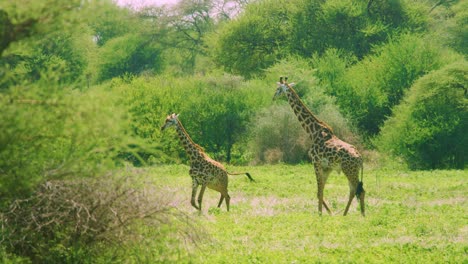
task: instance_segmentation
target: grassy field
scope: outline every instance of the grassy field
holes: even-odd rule
[[[365,171],[364,178],[366,192],[366,218],[361,216],[355,199],[347,217],[342,216],[347,200],[348,186],[343,174],[332,173],[325,188],[325,197],[332,209],[333,215],[324,214],[321,218],[317,212],[316,185],[312,165],[288,166],[284,165],[249,167],[229,167],[228,171],[249,171],[257,182],[251,183],[242,175],[230,177],[231,211],[227,212],[224,204],[219,210],[216,206],[219,198],[219,193],[209,189],[205,192],[202,213],[198,213],[190,204],[191,183],[187,165],[153,167],[145,172],[150,182],[166,190],[176,206],[195,219],[197,225],[206,237],[196,246],[185,246],[178,256],[163,258],[192,263],[418,263],[468,263],[468,206],[467,202],[468,186],[468,171],[437,171],[407,172],[381,169]]]

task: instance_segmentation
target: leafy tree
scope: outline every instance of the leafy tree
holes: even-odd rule
[[[352,65],[357,62],[357,58],[348,54],[342,50],[340,50],[333,48],[329,48],[320,56],[317,52],[312,56],[311,65],[315,70],[315,76],[320,80],[320,84],[325,88],[328,94],[335,97],[339,100],[345,97],[351,96],[350,91],[344,82],[345,74]]]
[[[118,111],[113,109],[113,97],[98,89],[84,93],[80,92],[84,86],[83,79],[93,47],[92,35],[83,18],[92,7],[91,3],[78,1],[61,1],[50,0],[35,2],[1,2],[0,6],[15,18],[11,23],[17,25],[30,19],[38,21],[30,30],[28,37],[20,38],[10,43],[0,59],[0,77],[1,122],[0,145],[1,167],[0,193],[2,205],[12,199],[27,196],[36,185],[44,181],[72,177],[81,177],[93,175],[99,168],[103,169],[113,167],[114,159],[120,150],[127,147],[130,139],[125,136],[126,120]]]
[[[267,68],[276,62],[275,61],[287,55],[287,48],[288,34],[290,31],[289,16],[293,15],[288,8],[293,5],[286,1],[280,0],[268,0],[248,5],[243,15],[237,19],[230,22],[220,29],[219,38],[212,43],[212,55],[217,63],[223,66],[226,71],[244,76],[250,78],[261,73],[262,70]]]
[[[383,126],[381,135],[376,139],[375,143],[379,150],[404,158],[412,169],[457,168],[464,169],[467,159],[466,147],[468,143],[466,132],[468,128],[468,105],[466,83],[468,82],[467,75],[468,63],[463,60],[446,66],[423,77],[412,86],[404,102],[395,108],[394,114]]]
[[[85,4],[81,5],[78,1],[71,1],[67,3],[53,0],[30,3],[19,2],[17,6],[9,2],[0,5],[5,11],[3,13],[15,18],[4,25],[12,25],[13,29],[7,30],[10,34],[10,43],[0,59],[0,88],[4,89],[11,85],[15,85],[33,82],[41,78],[42,69],[53,68],[61,74],[55,76],[60,79],[60,83],[71,85],[76,81],[83,80],[83,73],[88,65],[88,55],[93,48],[93,44],[89,36],[90,32],[84,20],[79,18],[80,14],[86,13],[89,5]],[[52,6],[46,9],[45,6]]]
[[[174,10],[174,15],[170,16],[172,30],[169,42],[171,43],[171,47],[175,47],[178,52],[183,54],[180,62],[183,66],[184,72],[192,73],[195,68],[196,57],[199,55],[205,55],[206,48],[205,39],[204,40],[205,35],[213,30],[215,21],[213,17],[214,1],[210,0],[195,1],[183,0],[178,3]]]
[[[426,22],[424,19],[423,8],[413,2],[410,6],[404,1],[397,0],[387,1],[347,1],[336,0],[326,1],[317,0],[313,1],[301,1],[299,10],[297,15],[293,17],[292,23],[294,32],[291,44],[293,46],[292,50],[302,56],[308,57],[317,52],[321,54],[329,48],[334,48],[339,49],[361,58],[370,52],[372,46],[384,42],[390,36],[396,32],[400,32],[406,30],[415,31],[425,27]]]
[[[17,1],[4,1],[0,2],[0,34],[1,38],[0,47],[0,54],[13,43],[26,40],[31,41],[41,41],[41,36],[58,31],[67,32],[73,29],[80,20],[76,15],[81,10],[86,10],[87,5],[81,3],[81,1],[75,0],[65,2],[58,0],[35,1],[33,2],[22,0]]]
[[[164,20],[160,8],[148,9],[138,11],[117,7],[112,3],[104,2],[97,5],[96,13],[101,14],[90,20],[89,24],[93,31],[93,38],[98,47],[92,58],[91,64],[88,71],[93,80],[100,82],[116,77],[128,75],[138,75],[144,73],[148,73],[155,74],[161,72],[164,66],[163,48],[165,47],[165,35]]]
[[[464,1],[460,1],[460,2],[452,7],[451,10],[453,13],[453,17],[447,21],[448,26],[447,30],[449,34],[448,39],[448,45],[452,47],[459,52],[465,55],[468,54],[468,48],[466,42],[468,38],[468,2]]]
[[[162,67],[161,49],[157,43],[144,36],[136,34],[128,34],[120,37],[113,38],[100,48],[100,54],[98,64],[98,80],[102,81],[127,74],[132,74],[137,75],[145,71],[154,72],[160,72]]]
[[[1,38],[0,47],[0,57],[4,50],[8,48],[11,43],[19,40],[26,37],[30,34],[33,29],[33,25],[37,23],[37,19],[29,18],[27,20],[14,24],[11,20],[8,13],[0,8],[0,40]]]
[[[374,54],[346,68],[354,58],[331,51],[314,61],[318,70],[318,75],[330,94],[334,95],[343,112],[357,123],[358,127],[369,135],[376,135],[387,116],[391,114],[392,108],[399,103],[405,91],[409,89],[415,80],[432,70],[436,69],[460,57],[455,54],[444,51],[439,45],[432,43],[421,35],[404,34],[393,38],[386,44],[374,49]]]
[[[215,154],[216,158],[231,162],[232,154],[232,148],[239,136],[245,132],[246,122],[251,108],[247,106],[248,96],[240,85],[242,79],[233,77],[226,75],[213,82],[202,82],[198,87],[194,87],[194,94],[191,96],[201,98],[201,100],[195,98],[185,103],[181,110],[189,120],[199,120],[196,122],[191,122],[187,125],[193,131],[198,131],[194,136],[206,150]]]
[[[53,84],[48,80],[43,80],[34,85],[28,85],[26,90],[15,88],[1,95],[1,108],[0,163],[1,170],[0,195],[3,199],[21,197],[26,196],[38,184],[47,180],[62,179],[68,177],[78,177],[91,176],[113,158],[128,142],[125,138],[125,122],[121,118],[122,114],[113,107],[110,96],[97,91],[87,94],[80,95]],[[47,89],[44,83],[52,87]],[[99,101],[93,98],[101,97]]]
[[[329,47],[341,50],[361,59],[371,51],[371,47],[384,42],[391,36],[403,31],[420,31],[426,28],[427,18],[423,5],[397,0],[388,1],[314,0],[310,1],[300,0],[289,1],[275,0],[269,0],[250,4],[237,20],[228,23],[220,29],[218,41],[213,41],[213,56],[216,62],[224,67],[227,71],[247,77],[258,75],[265,69],[274,64],[276,60],[292,55],[297,55],[308,58],[316,54],[322,55]]]
[[[88,18],[89,22],[88,23],[93,32],[95,42],[98,46],[102,46],[114,38],[123,36],[129,33],[139,33],[142,29],[141,19],[138,14],[128,9],[119,7],[110,1],[97,1],[92,10],[94,14]]]

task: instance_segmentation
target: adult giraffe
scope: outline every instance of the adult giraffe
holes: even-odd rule
[[[295,90],[293,89],[294,83],[288,84],[287,77],[280,77],[274,97],[275,98],[285,94],[289,103],[304,130],[307,132],[313,143],[308,154],[314,166],[317,182],[318,211],[321,216],[322,212],[322,204],[328,213],[332,213],[323,198],[323,191],[328,177],[332,170],[343,171],[348,180],[350,190],[348,202],[343,215],[347,214],[352,201],[355,195],[359,199],[360,203],[361,214],[365,217],[365,202],[364,204],[365,193],[362,180],[363,170],[363,162],[361,156],[355,147],[339,139],[333,132],[332,128],[322,121],[317,118],[306,106],[299,97]],[[359,180],[359,170],[361,170],[361,180]]]
[[[174,126],[178,134],[180,140],[190,160],[190,164],[191,164],[189,173],[192,179],[192,188],[191,205],[200,211],[202,208],[202,200],[206,187],[217,191],[221,193],[221,196],[218,205],[219,208],[225,198],[227,209],[229,212],[230,198],[227,188],[228,186],[228,174],[233,175],[246,174],[250,181],[254,181],[249,173],[228,173],[222,164],[210,158],[202,149],[199,145],[195,144],[178,119],[178,115],[174,113],[175,114],[168,115],[163,126],[161,128],[162,131],[169,127]],[[198,198],[198,207],[195,200],[199,185],[201,185],[201,189]]]

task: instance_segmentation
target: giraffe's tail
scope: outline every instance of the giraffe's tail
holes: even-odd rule
[[[248,177],[251,182],[255,182],[255,180],[251,177],[250,173],[246,172],[234,173],[226,172],[230,175],[240,175],[244,174]]]

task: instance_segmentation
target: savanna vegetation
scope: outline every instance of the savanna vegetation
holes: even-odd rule
[[[468,64],[466,60],[468,32],[468,2],[453,0],[357,0],[181,0],[174,6],[132,8],[119,6],[110,0],[78,1],[49,0],[35,1],[0,1],[0,263],[144,263],[165,262],[226,263],[313,262],[399,262],[403,259],[431,262],[467,262],[466,173],[468,141]],[[310,143],[285,100],[272,101],[278,76],[288,76],[303,100],[318,117],[329,124],[340,138],[358,147],[364,157],[368,216],[363,218],[354,210],[347,218],[315,215],[315,178],[306,153]],[[206,208],[200,215],[189,207],[190,180],[187,171],[188,160],[173,131],[160,132],[166,114],[177,112],[191,136],[212,157],[235,169],[249,170],[257,182],[252,184],[239,177],[231,177],[232,212],[215,208],[215,192],[207,191]],[[334,175],[329,180],[325,196],[337,214],[343,209],[347,191],[346,179]]]

